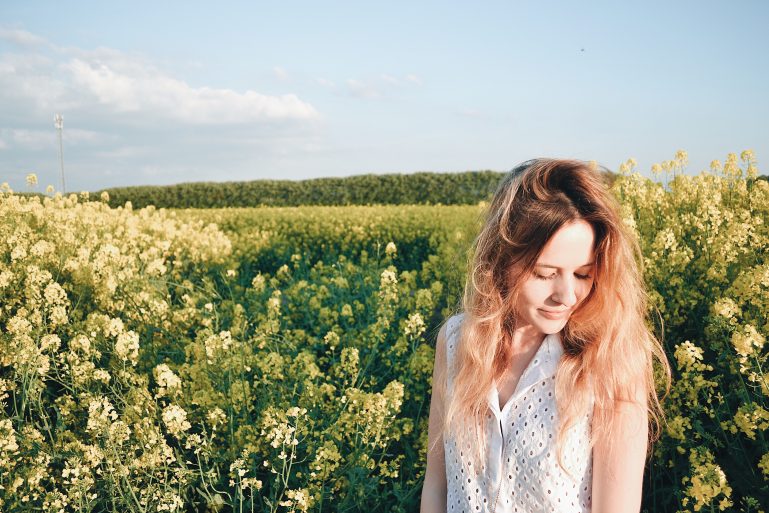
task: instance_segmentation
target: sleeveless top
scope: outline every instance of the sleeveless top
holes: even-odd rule
[[[591,512],[592,452],[589,444],[590,424],[592,409],[567,432],[562,458],[568,473],[559,466],[554,445],[558,423],[554,393],[555,375],[563,349],[559,334],[547,335],[525,370],[508,402],[500,409],[498,390],[494,384],[488,396],[489,410],[486,417],[485,435],[488,449],[480,473],[469,457],[470,445],[461,448],[453,435],[444,439],[445,461],[447,484],[447,513],[463,513],[490,512],[499,513],[566,512]],[[456,370],[452,368],[459,341],[459,328],[464,314],[460,313],[447,320],[447,386],[450,395]]]

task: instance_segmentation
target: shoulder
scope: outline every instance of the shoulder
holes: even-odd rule
[[[440,329],[437,338],[437,343],[439,344],[443,343],[445,345],[446,341],[454,337],[460,326],[465,312],[461,312],[450,316],[450,317],[445,320]]]
[[[439,331],[436,342],[436,358],[440,358],[444,362],[448,352],[452,352],[455,348],[455,343],[456,337],[464,317],[464,311],[451,316],[444,322]]]
[[[445,336],[451,337],[458,331],[465,316],[465,312],[460,312],[453,315],[446,320],[442,329],[446,330]]]
[[[458,333],[465,315],[463,311],[453,315],[447,319],[441,329],[443,333],[443,337],[447,342],[455,340],[457,333]]]

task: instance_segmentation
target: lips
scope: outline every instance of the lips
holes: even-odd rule
[[[540,309],[539,308],[539,312],[545,317],[552,320],[556,320],[565,318],[569,314],[569,310],[563,311],[551,311]]]

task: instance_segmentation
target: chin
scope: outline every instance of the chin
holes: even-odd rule
[[[555,324],[546,326],[541,326],[540,329],[544,334],[549,335],[557,333],[561,331],[566,324],[560,322]]]
[[[540,322],[536,324],[536,328],[543,333],[548,335],[557,333],[561,331],[567,323],[568,319],[561,319],[559,320],[555,320]]]

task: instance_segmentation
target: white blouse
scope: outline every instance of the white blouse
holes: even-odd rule
[[[589,444],[590,412],[568,431],[563,450],[563,464],[569,470],[568,474],[558,465],[554,444],[558,422],[554,392],[555,375],[563,350],[559,334],[547,335],[523,373],[510,399],[500,410],[498,391],[495,384],[488,396],[489,409],[486,426],[487,453],[481,470],[473,469],[468,454],[469,447],[459,447],[453,435],[444,440],[447,486],[447,511],[459,513],[491,512],[501,513],[566,512],[589,512],[591,507],[592,454]],[[447,320],[447,339],[448,391],[453,390],[453,378],[456,371],[452,367],[458,344],[459,327],[464,314],[457,314]]]

